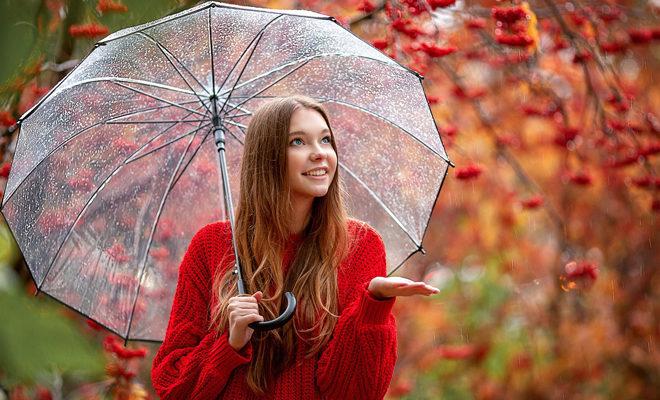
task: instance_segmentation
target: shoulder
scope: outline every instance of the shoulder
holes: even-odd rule
[[[205,242],[209,240],[215,240],[225,238],[229,236],[231,230],[229,221],[216,221],[207,224],[201,227],[193,236],[190,243],[201,243]]]
[[[366,249],[370,249],[369,253],[385,253],[385,245],[382,238],[376,229],[364,221],[354,218],[348,218],[348,231],[351,253],[361,253]]]
[[[353,238],[359,242],[366,240],[383,240],[378,232],[378,231],[366,222],[355,218],[348,218],[348,226],[349,236]]]
[[[209,253],[214,253],[219,244],[226,243],[231,243],[230,229],[230,225],[229,221],[215,221],[202,226],[192,237],[188,246],[188,251],[195,254],[205,260],[207,260]]]
[[[193,279],[197,282],[207,282],[209,278],[214,272],[218,254],[218,250],[224,247],[218,245],[225,242],[231,243],[229,221],[216,221],[207,224],[198,229],[193,235],[190,241],[181,266],[179,272],[190,279]]]

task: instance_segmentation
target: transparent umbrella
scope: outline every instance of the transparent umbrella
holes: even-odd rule
[[[422,250],[422,239],[450,162],[443,147],[418,74],[398,64],[338,24],[332,17],[307,11],[271,10],[210,2],[150,23],[122,30],[101,40],[89,55],[20,120],[20,132],[2,206],[3,213],[23,253],[38,289],[129,340],[162,341],[166,329],[181,261],[192,236],[205,224],[228,218],[233,229],[232,197],[237,200],[243,140],[253,111],[271,98],[296,94],[307,95],[323,103],[329,113],[339,152],[339,170],[348,194],[348,213],[376,228],[385,242],[389,275],[414,253]],[[289,315],[296,300],[291,295]]]

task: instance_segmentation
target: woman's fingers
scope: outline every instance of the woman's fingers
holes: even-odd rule
[[[260,315],[256,314],[249,314],[251,315],[247,315],[237,318],[237,322],[244,325],[248,325],[251,323],[256,321],[259,322],[264,320],[264,317]]]
[[[260,307],[256,304],[235,304],[228,307],[229,312],[230,311],[235,310],[251,310],[258,311]]]
[[[395,296],[408,296],[420,294],[423,295],[430,295],[434,294],[439,293],[439,289],[427,284],[423,282],[413,282],[403,285],[398,285],[392,288]]]
[[[252,310],[238,309],[237,310],[233,310],[229,313],[235,318],[238,318],[243,317],[249,315],[261,315]]]
[[[258,303],[257,298],[253,297],[255,296],[244,295],[242,296],[237,296],[230,299],[231,300],[235,301],[233,302],[237,302]]]

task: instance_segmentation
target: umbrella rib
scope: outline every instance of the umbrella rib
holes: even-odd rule
[[[240,127],[246,129],[247,129],[247,126],[243,124],[242,124],[232,121],[225,119],[223,121],[228,124]]]
[[[42,280],[38,285],[37,290],[40,291],[43,284],[47,278],[49,272],[58,259],[60,252],[64,245],[68,240],[77,222],[100,191],[117,172],[120,168],[126,164],[126,160],[124,163],[116,167],[101,183],[94,191],[74,220],[58,249]],[[142,150],[150,143],[167,132],[167,131],[172,128],[177,124],[173,124],[159,133],[133,152],[127,159],[129,159]]]
[[[115,77],[97,77],[78,81],[68,86],[63,86],[61,91],[85,84],[97,82],[110,82],[114,83],[119,82],[133,83],[167,90],[179,93],[191,95],[195,96],[197,94],[193,91],[189,91],[185,89],[179,88],[150,81],[129,78]]]
[[[199,115],[204,116],[205,114],[180,105],[180,104],[173,102],[143,91],[115,81],[110,81],[119,86],[146,96],[163,102],[185,110],[190,111]],[[202,103],[205,107],[207,106],[203,103]]]
[[[320,100],[324,100],[326,102],[333,102],[351,107],[357,109],[366,113],[374,117],[384,121],[389,124],[401,130],[407,134],[430,151],[439,157],[448,162],[450,162],[446,157],[439,153],[434,149],[411,133],[406,129],[402,127],[394,122],[388,119],[369,110],[354,104],[346,102],[339,100],[328,98],[318,97],[314,99]]]
[[[213,129],[209,129],[209,130],[204,136],[197,147],[196,147],[191,156],[186,163],[181,171],[181,172],[176,178],[172,184],[172,187],[174,187],[178,181],[185,172],[197,153],[204,143],[209,136]]]
[[[279,66],[263,73],[239,84],[236,84],[234,88],[238,89],[255,81],[263,78],[267,77],[288,67],[304,61],[309,61],[312,59],[320,57],[324,55],[329,55],[330,53],[325,54],[312,56],[306,58],[294,60],[288,63]],[[220,95],[224,96],[230,90],[228,90],[220,94]],[[254,96],[246,96],[251,98]]]
[[[151,124],[174,123],[184,123],[201,122],[208,121],[208,119],[196,119],[192,120],[154,120],[132,121],[109,121],[105,123],[110,124],[125,125],[136,124]]]
[[[198,131],[212,125],[210,122],[199,127],[194,130],[172,139],[161,145],[153,149],[152,149],[145,153],[133,158],[127,160],[125,164],[129,164],[151,154],[165,147],[186,137],[191,135],[195,135]]]
[[[9,196],[3,199],[3,204],[6,204],[10,200],[13,195],[31,175],[45,160],[72,140],[89,130],[101,125],[105,124],[111,120],[128,116],[136,115],[145,111],[152,111],[164,108],[171,107],[171,105],[164,106],[161,106],[139,110],[134,112],[124,114],[116,117],[112,117],[102,121],[100,121],[84,128],[75,133],[58,145],[42,158],[11,193]],[[187,117],[193,113],[189,113]],[[197,103],[197,100],[193,101]]]
[[[208,95],[210,95],[206,89],[201,83],[183,63],[170,51],[165,46],[148,34],[139,31],[138,35],[145,37],[152,41],[165,56],[175,70],[190,89],[190,90],[194,92],[200,100],[202,100],[198,93],[193,89],[189,82],[185,79],[183,75],[172,61],[170,57],[174,59],[192,78],[204,91]]]
[[[406,261],[412,257],[412,256],[418,252],[422,252],[421,247],[411,253],[396,267],[385,276],[388,277],[392,275],[393,274],[404,265]]]
[[[213,130],[214,129],[210,129],[205,135],[198,146],[194,150],[193,154],[187,162],[182,171],[179,175],[174,182],[172,186],[176,185],[176,184],[183,174],[196,155],[198,151],[210,136],[210,134]],[[242,145],[243,145],[243,141],[242,141],[231,132],[231,130],[227,129],[226,132],[227,132],[233,137]]]
[[[103,123],[107,123],[114,120],[127,117],[141,114],[146,113],[152,111],[157,111],[165,108],[172,107],[176,107],[169,104],[165,105],[162,105],[154,107],[151,107],[134,111],[127,113],[114,117],[112,117],[104,121]],[[179,103],[180,105],[187,104],[198,103],[198,100],[190,100],[185,102]]]
[[[230,129],[226,129],[227,132],[243,146],[244,146],[244,142],[233,133]],[[236,125],[235,126],[240,129],[244,136],[244,138],[246,134],[240,126]]]
[[[371,188],[354,173],[351,169],[347,167],[344,163],[338,162],[339,165],[356,180],[360,183],[383,209],[385,210],[390,217],[410,239],[414,244],[420,247],[421,245],[412,235],[407,228],[405,228],[403,224],[394,214],[391,210],[378,196]]]
[[[381,63],[391,67],[395,67],[393,65],[384,62],[370,57],[364,56],[347,54],[343,53],[338,53],[323,53],[303,58],[297,59],[281,65],[252,78],[236,86],[236,88],[240,88],[257,80],[267,77],[288,67],[296,64],[302,62],[308,62],[317,58],[327,57],[334,56],[339,56],[360,58],[364,58],[373,61]],[[228,92],[226,91],[219,95],[224,95]]]
[[[213,42],[212,27],[211,18],[212,20],[211,11],[211,7],[208,10],[208,20],[209,42],[209,53],[211,64],[211,68],[212,90],[212,95],[216,95],[215,78],[215,66],[213,52]]]
[[[135,296],[134,298],[132,310],[129,317],[129,321],[125,337],[129,338],[134,313],[142,284],[142,280],[144,276],[144,272],[146,268],[146,264],[149,254],[149,250],[153,241],[154,234],[166,201],[173,188],[173,181],[191,145],[195,138],[193,135],[188,143],[186,148],[183,152],[177,163],[177,165],[170,178],[166,189],[160,202],[151,230],[147,243],[146,249],[141,263],[140,272],[137,281],[138,282]],[[200,124],[195,131],[202,129]]]
[[[223,119],[231,118],[236,117],[236,114],[230,115],[229,113],[233,112],[233,111],[237,110],[241,111],[245,113],[245,115],[252,115],[252,112],[246,108],[240,106],[236,104],[229,102],[230,110],[226,111],[224,117],[223,115]]]
[[[245,48],[241,54],[237,59],[230,70],[226,75],[220,87],[221,90],[235,69],[241,61],[243,57],[248,50],[257,39],[257,42],[254,46],[249,58],[245,63],[244,69],[252,56],[253,52],[264,33],[265,30],[274,22],[282,16],[281,14],[276,17],[272,19],[261,28],[255,35],[250,42]],[[240,80],[240,74],[236,81]],[[235,82],[234,86],[237,84]]]
[[[306,65],[309,61],[305,61],[304,63],[300,65],[288,72],[284,75],[278,79],[262,89],[252,95],[248,97],[237,105],[238,106],[233,107],[234,109],[239,107],[256,97],[259,94],[263,92],[287,77],[299,69]],[[226,98],[229,99],[229,97]]]
[[[265,30],[273,21],[277,20],[280,16],[278,16],[265,25],[255,38],[253,38],[254,45],[238,76],[229,93],[226,97],[224,102],[219,112],[217,113],[221,114],[228,102],[236,86],[240,80],[252,57],[253,56],[258,45],[264,35]],[[229,75],[226,76],[225,83],[228,78]],[[238,61],[240,63],[240,57]]]
[[[241,114],[225,115],[225,119],[231,118],[235,118],[247,116],[253,115],[253,113],[251,112],[245,112]]]

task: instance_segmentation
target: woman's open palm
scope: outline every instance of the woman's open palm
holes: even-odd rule
[[[375,277],[370,282],[368,289],[376,298],[383,298],[399,296],[404,296],[423,295],[427,296],[438,293],[439,289],[427,284],[424,282],[416,282],[406,278],[400,277]]]

